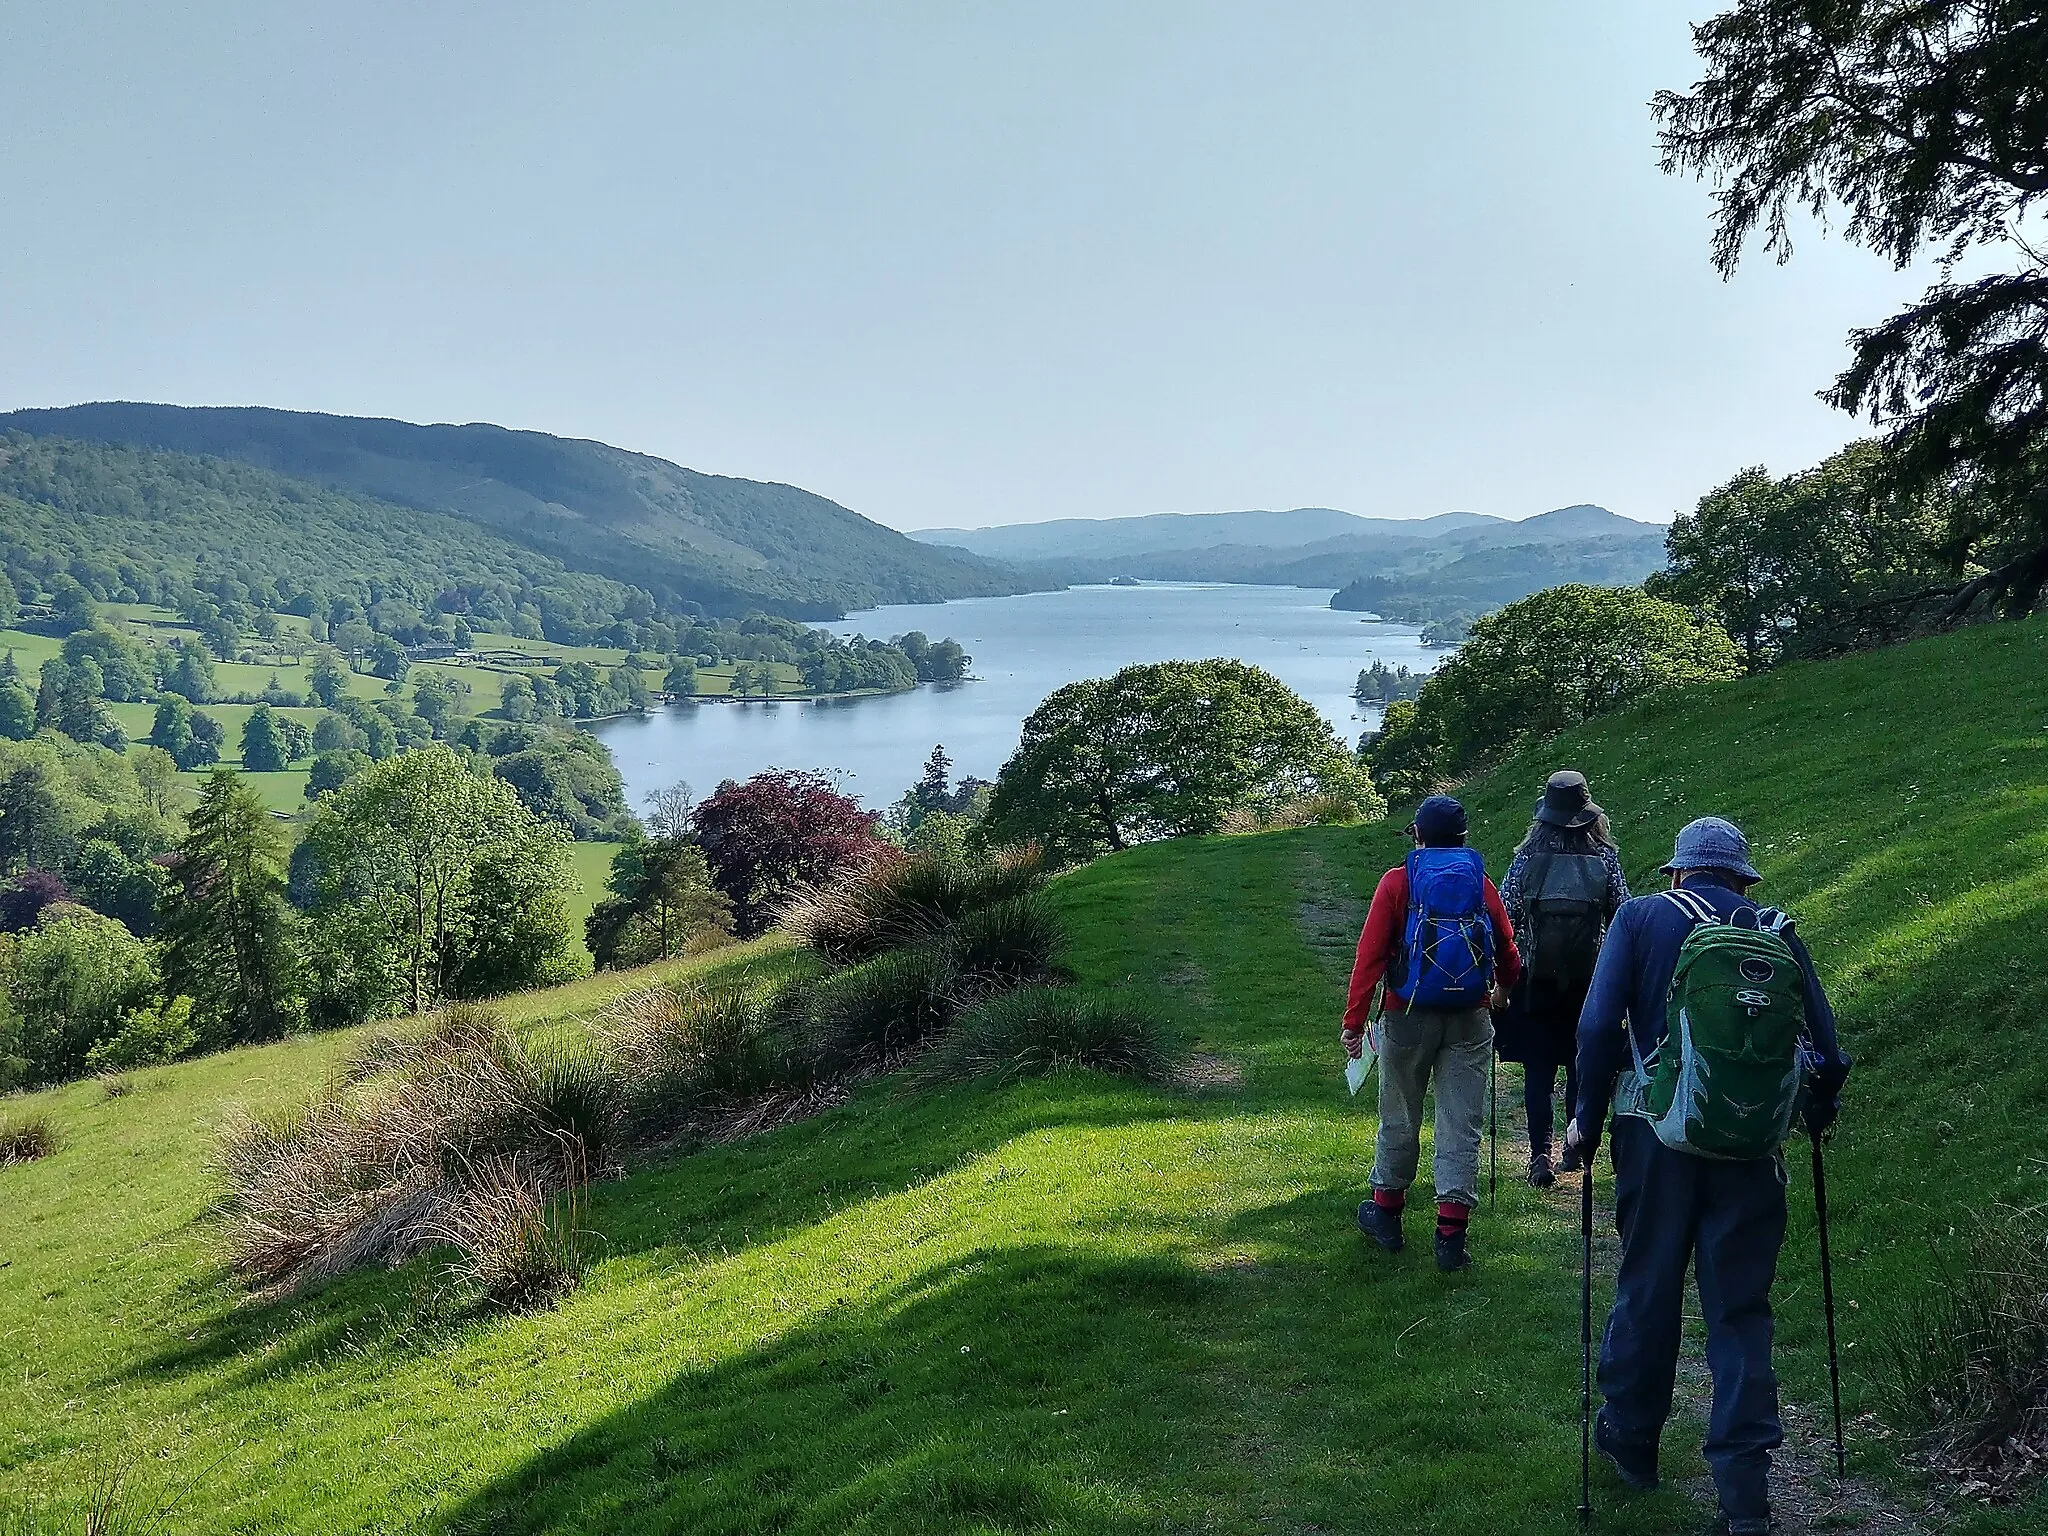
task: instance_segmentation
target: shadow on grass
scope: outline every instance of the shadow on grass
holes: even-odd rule
[[[1172,1258],[1107,1258],[1052,1246],[975,1252],[728,1363],[679,1376],[660,1391],[574,1434],[483,1489],[447,1516],[446,1529],[459,1532],[608,1531],[717,1533],[792,1530],[903,1532],[1156,1529],[1163,1513],[1148,1490],[1193,1478],[1210,1449],[1198,1427],[1218,1417],[1201,1380],[1187,1369],[1181,1340],[1212,1281]]]
[[[922,1091],[900,1077],[870,1085],[852,1104],[750,1140],[669,1158],[593,1189],[587,1219],[593,1263],[664,1252],[677,1269],[769,1245],[870,1202],[897,1196],[1023,1136],[1054,1128],[1107,1128],[1173,1117],[1189,1108],[1182,1100],[1091,1073],[1069,1073],[996,1092],[974,1084]],[[445,1305],[429,1254],[395,1270],[358,1270],[315,1289],[266,1302],[241,1300],[233,1278],[219,1271],[194,1288],[219,1309],[187,1338],[133,1363],[102,1383],[222,1372],[207,1390],[217,1396],[327,1362],[339,1354],[429,1355],[475,1317]]]

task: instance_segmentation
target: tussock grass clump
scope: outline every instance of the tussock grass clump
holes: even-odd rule
[[[945,1032],[957,1012],[960,979],[943,949],[928,945],[888,952],[821,980],[808,995],[808,1021],[820,1062],[826,1069],[842,1072],[879,1068]]]
[[[1053,907],[1041,891],[1030,891],[963,914],[947,934],[945,948],[953,967],[970,989],[981,993],[1054,977],[1065,943],[1065,933]]]
[[[2048,1455],[2048,1205],[1996,1213],[1982,1220],[1960,1256],[1936,1253],[1932,1283],[1918,1290],[1917,1301],[1892,1314],[1881,1330],[1877,1381],[1895,1422],[1918,1439],[1934,1466],[2000,1483],[2025,1474]]]
[[[1161,1024],[1150,1013],[1126,1003],[1064,987],[1031,986],[994,997],[961,1016],[931,1054],[924,1073],[935,1080],[957,1080],[988,1075],[1000,1080],[1039,1074],[1065,1067],[1085,1067],[1159,1083],[1173,1079],[1180,1061]]]
[[[39,1160],[52,1154],[60,1145],[61,1137],[54,1123],[47,1114],[36,1113],[0,1119],[0,1167]]]
[[[574,1178],[556,1193],[545,1173],[518,1157],[489,1158],[469,1169],[457,1193],[422,1231],[424,1240],[449,1245],[456,1251],[449,1272],[459,1285],[476,1289],[490,1305],[507,1310],[528,1310],[556,1303],[576,1287],[586,1266],[586,1235],[580,1221],[587,1184]]]
[[[547,1188],[579,1184],[610,1155],[620,1135],[624,1107],[617,1083],[595,1054],[560,1048],[531,1050],[493,1017],[466,1012],[409,1036],[393,1036],[373,1047],[376,1071],[359,1057],[334,1088],[297,1109],[233,1122],[219,1143],[214,1167],[231,1189],[225,1205],[227,1257],[236,1271],[262,1287],[294,1289],[372,1262],[398,1263],[432,1243],[480,1169],[511,1157]]]
[[[798,895],[784,909],[780,925],[799,940],[837,964],[855,964],[889,951],[931,942],[969,913],[1037,891],[1047,879],[1042,852],[1034,846],[997,851],[979,860],[961,860],[925,853],[884,858]]]
[[[407,1027],[387,1027],[374,1031],[346,1057],[341,1070],[346,1081],[355,1083],[437,1057],[485,1049],[502,1027],[498,1015],[486,1006],[468,1002],[456,1002],[441,1007],[423,1023]]]
[[[644,1136],[665,1137],[704,1112],[728,1109],[771,1090],[807,1084],[814,1074],[794,1023],[805,1014],[800,988],[784,987],[762,991],[736,985],[712,987],[687,981],[658,984],[620,997],[597,1027],[599,1038],[621,1085],[635,1132]]]
[[[1242,806],[1225,813],[1217,829],[1226,835],[1233,835],[1325,825],[1344,825],[1356,823],[1364,819],[1363,809],[1349,795],[1326,791],[1268,806]]]

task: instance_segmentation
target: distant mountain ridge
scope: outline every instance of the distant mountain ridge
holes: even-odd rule
[[[927,530],[913,536],[923,539],[960,538],[967,551],[1009,561],[1028,575],[1065,583],[1102,582],[1120,575],[1149,579],[1344,588],[1363,579],[1426,584],[1441,592],[1470,590],[1473,602],[1488,608],[1557,581],[1584,580],[1610,584],[1638,582],[1663,564],[1665,527],[1619,516],[1594,504],[1575,504],[1518,521],[1462,511],[1413,520],[1360,517],[1330,509],[1151,516],[1090,522],[1076,520],[969,531]],[[1061,540],[1072,541],[1064,552],[1041,555],[1033,551],[1058,548]]]
[[[838,617],[851,609],[1023,591],[1033,582],[968,552],[915,541],[823,497],[793,486],[712,475],[598,442],[483,424],[433,425],[256,407],[197,407],[113,402],[0,413],[0,430],[230,459],[324,487],[462,519],[576,570],[636,586],[663,600],[695,603],[713,614],[764,610],[806,620]]]
[[[973,529],[929,529],[910,532],[917,541],[965,549],[988,558],[1010,561],[1033,561],[1238,546],[1289,548],[1341,537],[1368,534],[1384,526],[1411,530],[1424,538],[1488,520],[1479,514],[1454,512],[1412,521],[1368,518],[1330,508],[1298,508],[1286,511],[1258,510],[1211,513],[1167,513],[1108,519],[1065,519]]]

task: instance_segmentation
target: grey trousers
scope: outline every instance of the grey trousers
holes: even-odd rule
[[[1403,1191],[1414,1181],[1418,1167],[1422,1104],[1433,1076],[1436,1089],[1432,1178],[1438,1199],[1476,1207],[1482,1134],[1494,1032],[1487,1008],[1466,1010],[1421,1009],[1385,1012],[1378,1025],[1380,1044],[1379,1128],[1371,1183],[1376,1190]]]

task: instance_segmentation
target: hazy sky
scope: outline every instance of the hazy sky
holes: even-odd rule
[[[1706,191],[1657,173],[1647,97],[1697,76],[1686,29],[1712,2],[1199,4],[444,4],[0,0],[0,408],[115,398],[282,406],[433,421],[485,420],[608,441],[714,471],[799,483],[898,527],[1316,504],[1393,517],[1463,508],[1516,516],[1587,499],[1635,517],[1666,517],[1745,464],[1800,468],[1856,432],[1813,397],[1842,364],[1846,329],[1877,320],[1920,283],[1817,233],[1783,269],[1758,260],[1725,285],[1708,268]]]

